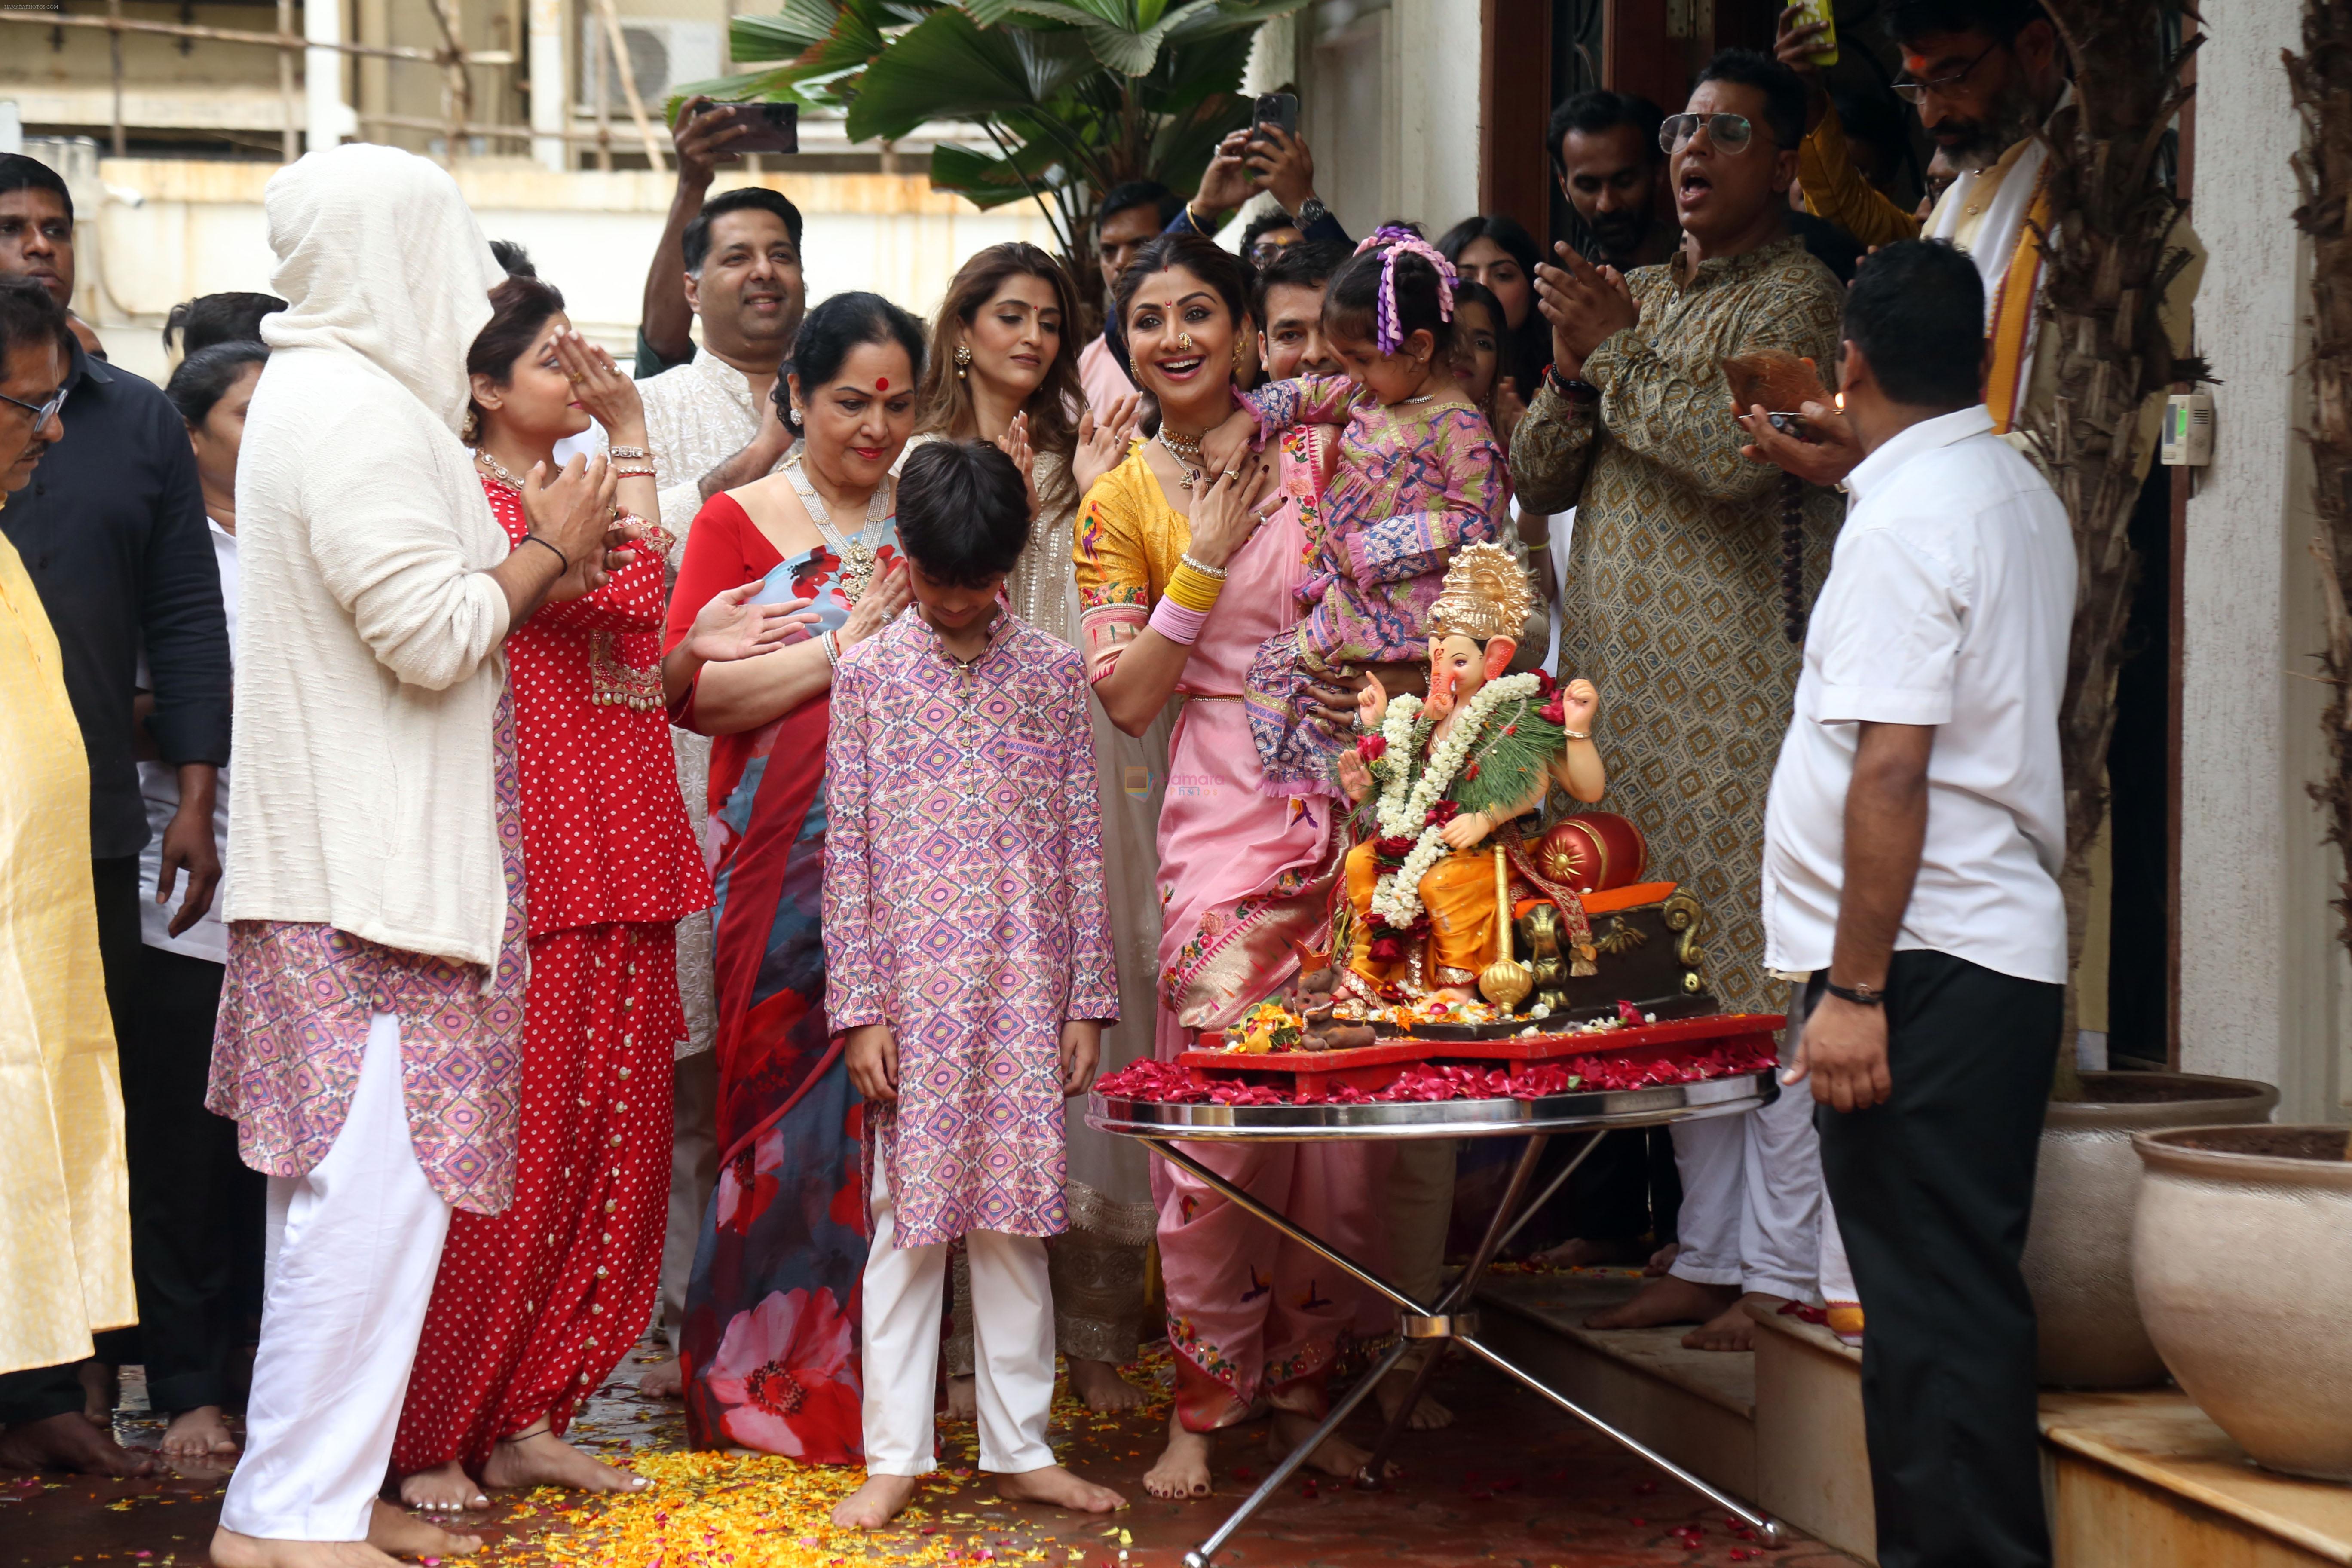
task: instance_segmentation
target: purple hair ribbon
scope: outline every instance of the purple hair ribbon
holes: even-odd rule
[[[1395,226],[1383,226],[1358,245],[1355,255],[1380,248],[1382,252],[1382,270],[1376,319],[1376,346],[1383,355],[1395,353],[1402,338],[1395,300],[1395,269],[1398,255],[1408,253],[1423,258],[1433,267],[1438,281],[1441,320],[1451,321],[1454,309],[1454,287],[1458,276],[1453,265],[1434,247],[1412,230]]]

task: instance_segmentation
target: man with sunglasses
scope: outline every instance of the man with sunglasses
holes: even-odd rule
[[[185,424],[155,385],[94,357],[74,342],[62,388],[62,435],[53,437],[28,484],[9,497],[0,522],[50,621],[89,768],[88,852],[97,909],[96,937],[117,1038],[132,1038],[140,1026],[141,897],[177,895],[176,921],[190,925],[209,909],[221,869],[214,827],[217,770],[228,759],[231,686],[228,636],[212,536]],[[0,276],[30,279],[63,309],[75,284],[73,205],[65,182],[47,165],[24,155],[0,154]],[[134,753],[151,745],[150,755],[177,770],[181,804],[163,837],[158,889],[142,889],[140,857],[151,836]],[[132,713],[142,648],[155,705],[142,731]],[[100,1363],[141,1359],[135,1338],[100,1337]],[[122,1086],[139,1112],[152,1107],[137,1097],[156,1088],[135,1078]],[[0,415],[23,420],[24,411],[0,404]]]
[[[1800,668],[1799,647],[1785,626],[1784,573],[1801,590],[1821,579],[1843,509],[1835,492],[1794,485],[1744,459],[1722,362],[1768,350],[1832,364],[1842,292],[1832,273],[1787,231],[1788,196],[1803,129],[1804,91],[1787,68],[1754,51],[1726,50],[1707,65],[1685,108],[1660,130],[1685,241],[1668,263],[1621,274],[1556,246],[1561,266],[1537,268],[1538,305],[1551,326],[1553,362],[1512,443],[1511,468],[1523,510],[1543,513],[1579,509],[1562,595],[1559,669],[1620,693],[1620,718],[1609,733],[1613,808],[1633,816],[1648,837],[1659,870],[1705,900],[1712,918],[1706,984],[1726,1011],[1770,1011],[1759,911],[1764,798]],[[1673,1130],[1685,1194],[1672,1269],[1593,1327],[1702,1324],[1685,1342],[1697,1349],[1744,1350],[1754,1330],[1742,1302],[1813,1298],[1822,1270],[1817,1144],[1801,1104]],[[1791,509],[1801,550],[1785,556],[1782,530]]]
[[[1914,107],[1943,161],[1959,172],[1923,220],[1872,186],[1856,168],[1839,115],[1810,58],[1823,28],[1793,6],[1781,15],[1776,52],[1808,85],[1808,131],[1800,149],[1799,170],[1806,206],[1872,247],[1921,236],[1948,240],[1971,256],[1983,283],[1990,352],[1985,399],[1996,430],[2032,457],[2021,436],[2031,411],[2055,397],[2055,353],[2038,331],[2044,254],[2034,236],[2058,222],[2049,193],[2048,144],[2037,132],[2073,97],[2064,47],[2038,0],[1890,0],[1885,25],[1903,54],[1904,74],[1894,89]],[[1836,482],[1862,456],[1841,419],[1827,410],[1806,444],[1777,431],[1758,438],[1759,454],[1815,482]],[[2167,289],[2159,312],[2177,355],[2189,350],[2189,310],[2203,267],[2204,252],[2184,220],[2169,238],[2192,258]],[[2133,455],[2137,471],[2144,477],[2155,455],[2163,400],[2158,395],[2142,404]]]

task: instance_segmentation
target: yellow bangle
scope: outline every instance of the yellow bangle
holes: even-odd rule
[[[1165,595],[1184,609],[1205,613],[1215,606],[1223,584],[1221,581],[1195,568],[1188,563],[1180,564],[1167,584]]]

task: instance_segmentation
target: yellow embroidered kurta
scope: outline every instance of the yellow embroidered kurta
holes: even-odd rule
[[[127,1206],[127,1171],[118,1065],[98,945],[90,871],[87,763],[64,685],[57,638],[15,549],[0,538],[0,1373],[61,1364],[92,1354],[91,1332],[134,1322]]]
[[[1760,861],[1765,799],[1793,699],[1801,650],[1784,635],[1780,581],[1781,471],[1747,459],[1721,364],[1725,358],[1772,348],[1809,357],[1831,378],[1843,294],[1832,274],[1791,237],[1741,256],[1706,260],[1685,279],[1679,262],[1635,270],[1627,280],[1640,309],[1639,325],[1611,336],[1585,361],[1584,379],[1603,390],[1597,406],[1573,405],[1545,385],[1515,433],[1510,466],[1522,507],[1536,512],[1578,510],[1561,604],[1559,674],[1597,683],[1610,778],[1603,808],[1631,816],[1648,837],[1654,876],[1680,881],[1706,909],[1705,979],[1728,1009],[1762,1010],[1776,1002],[1761,970]],[[1801,494],[1808,606],[1824,575],[1844,505],[1835,491],[1809,487]]]

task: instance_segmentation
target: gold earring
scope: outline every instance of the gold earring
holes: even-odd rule
[[[461,442],[469,447],[478,446],[480,438],[479,410],[470,405],[462,421],[459,436]]]
[[[955,350],[952,358],[957,368],[956,374],[959,380],[968,379],[968,368],[971,364],[973,357],[971,351],[968,344],[959,344]]]
[[[1232,354],[1232,366],[1237,374],[1244,368],[1246,361],[1246,340],[1237,338]]]

